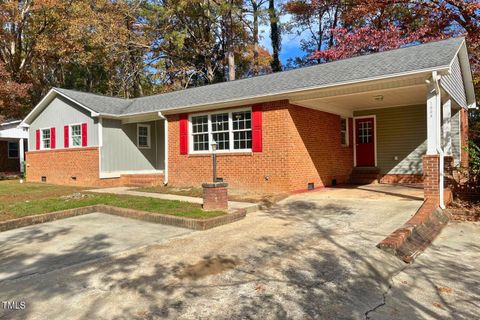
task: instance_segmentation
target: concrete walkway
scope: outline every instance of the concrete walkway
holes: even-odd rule
[[[88,192],[101,193],[112,194],[125,195],[147,197],[160,199],[167,200],[173,200],[201,204],[203,203],[203,199],[198,197],[183,196],[179,195],[158,193],[147,192],[133,191],[137,188],[127,187],[115,187],[113,188],[108,188],[96,189],[88,190]],[[245,209],[249,213],[257,211],[259,209],[259,205],[254,203],[231,201],[229,201],[229,209]]]

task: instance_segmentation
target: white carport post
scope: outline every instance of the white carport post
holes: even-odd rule
[[[21,138],[19,140],[19,156],[20,172],[23,173],[24,173],[24,140],[25,139]]]
[[[431,80],[427,81],[428,85],[427,90],[427,150],[426,154],[423,158],[424,186],[424,196],[425,200],[432,200],[443,209],[444,205],[444,153],[442,145],[442,119],[441,112],[442,108],[441,101],[441,91],[439,83],[440,76],[436,72],[432,72],[432,76]]]
[[[437,149],[438,142],[437,140],[440,136],[437,117],[438,119],[440,116],[440,109],[436,106],[438,106],[438,100],[440,100],[440,94],[435,87],[434,83],[429,83],[428,87],[427,98],[427,155],[434,155],[438,154]]]
[[[442,106],[443,124],[443,146],[445,154],[446,155],[452,155],[452,146],[451,125],[451,101],[450,97],[448,97]]]

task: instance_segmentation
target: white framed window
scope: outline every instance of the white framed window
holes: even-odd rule
[[[219,111],[215,112],[189,115],[189,153],[203,153],[212,151],[211,144],[215,141],[217,145],[217,151],[222,152],[251,152],[252,144],[252,119],[251,108],[226,111]]]
[[[349,135],[348,128],[348,119],[346,118],[341,117],[340,120],[340,125],[341,141],[341,145],[344,146],[348,146],[349,142],[349,138],[348,133]]]
[[[144,149],[148,149],[151,148],[151,129],[150,125],[142,124],[137,124],[137,144],[138,148]]]
[[[51,147],[51,129],[49,128],[45,129],[42,129],[41,132],[41,149],[50,149]]]
[[[82,145],[82,139],[81,124],[74,124],[69,126],[69,134],[70,138],[69,145],[71,147],[81,147]]]
[[[19,157],[19,143],[17,142],[8,142],[8,158],[11,159],[18,159]]]

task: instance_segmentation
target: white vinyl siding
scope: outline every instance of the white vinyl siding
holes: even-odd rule
[[[377,164],[382,174],[423,174],[422,157],[426,152],[426,109],[425,105],[419,105],[415,106],[410,106],[375,109],[355,112],[354,116],[372,115],[376,115]]]
[[[459,105],[463,107],[467,107],[467,101],[466,96],[461,67],[459,61],[458,57],[456,57],[453,62],[452,67],[451,74],[446,75],[442,76],[440,82],[442,86],[449,94]]]

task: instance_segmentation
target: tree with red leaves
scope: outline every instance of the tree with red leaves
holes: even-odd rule
[[[342,26],[331,30],[334,38],[334,45],[324,50],[318,50],[311,55],[311,59],[326,61],[398,48],[409,44],[426,42],[453,36],[464,35],[466,38],[473,70],[477,96],[480,102],[480,3],[476,0],[430,0],[415,2],[404,0],[385,0],[381,1],[365,0],[360,0],[351,3],[341,14]]]

